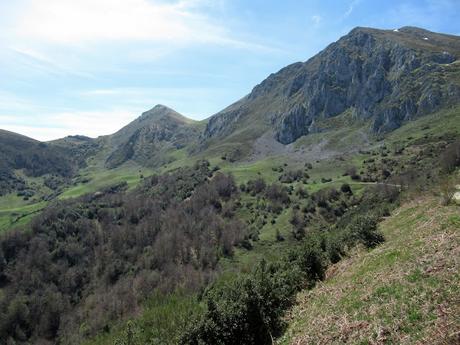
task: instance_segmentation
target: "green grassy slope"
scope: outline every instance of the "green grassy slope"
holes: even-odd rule
[[[151,174],[151,169],[140,167],[134,164],[129,164],[118,168],[109,170],[105,169],[99,169],[96,167],[91,167],[81,172],[80,180],[85,182],[76,182],[75,185],[69,187],[58,197],[63,199],[80,196],[89,193],[94,192],[108,186],[123,182],[127,182],[130,187],[136,186],[141,179],[141,175],[146,174],[146,176]]]
[[[360,250],[329,269],[327,279],[312,290],[299,294],[297,304],[288,317],[290,327],[279,344],[457,344],[460,334],[460,260],[460,212],[457,206],[444,207],[439,205],[439,200],[432,197],[426,197],[409,202],[400,208],[380,225],[387,240],[383,245],[371,251]]]
[[[326,159],[317,161],[297,160],[287,156],[269,157],[253,162],[232,162],[216,157],[201,157],[210,159],[212,165],[219,165],[224,172],[234,174],[238,184],[261,176],[268,182],[276,182],[281,174],[276,168],[282,167],[286,171],[304,167],[304,163],[312,163],[312,168],[308,170],[310,178],[304,188],[311,193],[323,188],[332,186],[339,187],[344,182],[350,183],[355,195],[361,193],[364,187],[371,183],[352,180],[349,176],[342,176],[346,167],[353,163],[359,170],[366,159],[373,158],[379,160],[391,158],[398,159],[404,159],[412,157],[413,153],[412,146],[422,145],[450,133],[457,137],[460,133],[459,121],[460,112],[458,108],[451,108],[407,124],[384,139],[378,138],[370,138],[375,152],[364,151],[346,155],[341,159]],[[263,258],[269,261],[277,260],[287,248],[291,248],[297,243],[292,239],[291,230],[292,226],[289,222],[292,212],[291,208],[285,208],[282,213],[275,217],[269,216],[265,218],[263,212],[257,211],[256,224],[259,231],[258,235],[259,240],[254,242],[251,250],[240,248],[235,248],[235,255],[231,258],[223,258],[220,263],[222,280],[232,279],[241,272],[249,272],[256,262]],[[115,181],[123,170],[126,176],[139,174],[138,167],[124,168],[113,170],[110,178],[104,171],[102,167],[96,166],[94,170],[88,169],[86,174],[81,175],[91,177],[95,184],[89,183],[80,185],[81,190],[73,189],[69,194],[79,195],[83,190],[90,191],[97,185],[110,181]],[[140,324],[154,327],[156,323],[157,303],[154,297],[151,302],[145,304],[137,317],[132,320],[138,328]],[[112,325],[109,331],[92,340],[87,344],[111,344],[116,337],[126,330],[126,320],[120,320],[119,324]],[[169,165],[151,172],[164,172],[182,165],[191,165],[195,160],[183,151],[177,153],[178,160]],[[408,148],[403,154],[395,155],[392,148],[401,144]],[[244,195],[240,201],[245,204],[249,202],[254,204],[258,202],[256,197]],[[290,340],[302,331],[292,326],[286,339]],[[246,209],[246,214],[238,214],[239,218],[247,221],[255,215]],[[388,146],[388,153],[385,157],[375,153],[384,145]],[[393,233],[384,229],[388,240],[386,246],[393,242]],[[302,202],[294,194],[291,198],[302,207]],[[286,240],[277,242],[277,230]],[[321,182],[321,177],[333,178],[332,182]],[[291,184],[294,188],[302,182],[296,182]],[[63,196],[75,196],[64,193]],[[264,219],[263,225],[257,225]],[[183,318],[181,313],[177,318]],[[315,141],[310,142],[314,146]]]
[[[109,170],[104,167],[104,159],[108,152],[101,152],[88,160],[88,167],[80,171],[78,177],[74,178],[71,185],[65,187],[59,198],[77,197],[86,193],[90,193],[113,184],[125,181],[131,186],[135,186],[141,179],[141,175],[147,176],[153,173],[161,173],[175,169],[181,166],[192,166],[197,159],[208,159],[212,165],[219,165],[224,172],[233,174],[238,184],[260,176],[270,183],[278,180],[280,173],[273,170],[282,167],[286,171],[303,168],[305,163],[312,163],[312,169],[308,171],[310,178],[308,184],[304,186],[310,193],[329,186],[339,187],[344,182],[351,184],[356,192],[366,185],[358,181],[352,181],[349,176],[341,176],[348,166],[355,165],[358,169],[363,165],[363,161],[372,157],[369,153],[356,151],[349,153],[345,153],[339,158],[332,158],[316,160],[305,158],[300,155],[275,155],[264,157],[254,161],[231,162],[220,157],[226,152],[218,150],[212,154],[208,151],[192,156],[188,155],[185,148],[174,152],[174,161],[156,169],[148,169],[131,162],[126,163],[118,168]],[[460,135],[460,107],[453,107],[444,109],[436,113],[415,120],[390,133],[383,140],[369,135],[367,147],[376,149],[385,144],[390,148],[411,145],[426,141],[436,141],[440,136],[450,135],[456,137]],[[27,224],[29,208],[40,209],[43,205],[38,196],[51,192],[43,186],[43,178],[34,178],[22,176],[31,184],[36,183],[36,190],[44,189],[34,200],[24,201],[12,194],[0,197],[0,231],[7,230],[19,225]],[[321,140],[326,140],[325,148],[334,151],[338,151],[351,143],[364,128],[348,123],[349,127],[306,136],[300,139],[295,143],[295,147],[308,152],[316,147]],[[331,182],[322,182],[321,177],[332,178]],[[20,224],[16,220],[18,215],[22,215]],[[348,119],[339,119],[343,122]]]
[[[26,225],[29,223],[32,218],[46,206],[46,202],[40,202],[29,204],[23,204],[21,199],[20,205],[15,205],[15,201],[10,205],[4,206],[5,208],[0,209],[0,232],[10,230],[10,229]],[[14,195],[8,195],[4,197],[10,200],[16,199]],[[5,202],[2,200],[2,204]]]

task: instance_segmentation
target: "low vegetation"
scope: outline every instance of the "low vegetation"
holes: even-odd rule
[[[382,344],[459,343],[459,216],[453,202],[459,183],[460,149],[459,66],[460,46],[457,38],[406,27],[395,31],[358,28],[308,61],[287,66],[255,87],[249,95],[209,119],[197,123],[162,105],[156,106],[114,134],[93,139],[77,135],[45,143],[0,130],[0,345],[41,345],[135,345],[326,344]]]
[[[295,303],[297,293],[311,289],[326,276],[328,268],[338,263],[357,247],[374,248],[386,240],[378,224],[398,203],[400,191],[426,189],[450,180],[458,164],[458,141],[440,135],[438,144],[423,140],[403,145],[394,153],[393,146],[359,154],[368,158],[344,167],[345,177],[337,171],[320,181],[316,164],[307,163],[298,168],[279,163],[270,172],[273,176],[267,180],[255,172],[252,178],[239,180],[204,161],[159,175],[143,177],[139,187],[131,188],[124,181],[80,197],[53,201],[31,222],[30,231],[17,230],[4,233],[0,240],[0,308],[5,311],[0,318],[0,337],[11,343],[58,341],[63,344],[87,343],[92,344],[233,344],[236,338],[250,344],[264,344],[282,336],[287,326],[285,315]],[[418,170],[417,177],[409,185],[402,180],[412,170]],[[387,171],[369,180],[367,171]],[[417,152],[418,160],[411,160]]]
[[[460,305],[458,301],[460,281],[458,255],[460,248],[460,220],[457,206],[442,207],[436,197],[424,196],[407,203],[395,211],[393,216],[383,221],[378,227],[386,239],[386,243],[371,252],[364,249],[356,250],[351,256],[332,266],[326,271],[326,279],[313,290],[301,292],[297,297],[296,305],[284,320],[290,325],[285,336],[280,340],[281,344],[418,344],[457,344],[459,339],[460,323],[458,316],[460,312]]]

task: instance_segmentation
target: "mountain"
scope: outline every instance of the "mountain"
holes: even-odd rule
[[[266,134],[283,144],[290,144],[302,136],[323,131],[324,122],[344,114],[350,114],[353,120],[368,124],[372,133],[384,133],[394,130],[406,122],[459,102],[460,98],[460,65],[458,61],[460,54],[460,37],[436,33],[413,27],[404,27],[398,30],[381,30],[358,27],[304,63],[294,63],[271,75],[253,89],[250,94],[210,118],[202,137],[205,147],[220,141],[251,141]]]
[[[25,188],[25,183],[23,179],[15,173],[18,170],[22,170],[25,176],[36,177],[51,174],[63,177],[69,177],[73,175],[78,168],[79,162],[70,153],[66,148],[57,146],[50,143],[44,143],[18,134],[3,130],[0,130],[0,195],[4,194],[13,190],[21,189]]]
[[[80,166],[85,166],[88,158],[93,156],[101,150],[101,146],[97,139],[94,139],[86,136],[80,135],[72,135],[56,140],[51,141],[47,143],[66,151],[65,152],[71,156],[73,160],[80,162]]]
[[[158,105],[146,112],[145,112],[138,118],[114,134],[105,138],[106,145],[113,148],[106,161],[106,167],[111,168],[116,167],[124,163],[130,159],[144,166],[158,166],[168,161],[168,152],[181,149],[197,140],[200,132],[200,123],[189,119],[185,117],[173,110],[163,105]]]
[[[92,164],[96,162],[99,170],[116,168],[127,164],[157,168],[178,160],[194,160],[204,158],[223,158],[229,162],[249,160],[254,162],[274,155],[313,160],[335,157],[369,148],[375,133],[381,136],[425,115],[457,105],[460,99],[460,37],[436,33],[413,27],[405,27],[395,30],[382,30],[358,27],[307,61],[294,63],[271,75],[254,88],[250,94],[204,121],[192,121],[164,105],[157,105],[114,134],[94,139],[81,136],[69,137],[41,145],[39,157],[43,160],[50,151],[50,161],[54,161],[57,154],[68,155],[50,169],[48,164],[42,164],[45,173],[59,171],[64,175],[69,175],[70,161],[87,162],[92,156]],[[11,150],[12,146],[2,152],[9,167],[17,160]],[[307,138],[313,134],[320,134],[306,146],[298,138]],[[335,143],[331,150],[329,142],[334,131]]]
[[[43,145],[52,146],[54,151],[72,155],[72,160],[87,161],[89,157],[102,162],[101,169],[119,167],[128,162],[151,168],[163,166],[181,157],[192,158],[223,157],[231,162],[246,159],[257,160],[276,155],[292,156],[295,150],[290,145],[302,137],[323,132],[319,145],[323,148],[311,150],[318,153],[308,158],[313,160],[359,150],[373,134],[383,135],[412,120],[460,103],[460,37],[436,33],[413,27],[405,27],[394,30],[382,30],[358,27],[307,61],[292,64],[271,75],[254,88],[250,94],[204,121],[192,121],[164,105],[157,105],[114,134],[94,139],[81,136],[69,137]],[[323,149],[328,140],[326,133],[338,130],[349,130],[348,137],[357,139],[358,134],[362,141],[337,143],[335,151],[327,152]],[[359,126],[359,133],[349,132],[353,126]],[[310,148],[304,149],[297,156],[305,158],[305,154]],[[52,169],[64,169],[61,163]],[[10,157],[7,161],[16,161]]]
[[[458,279],[452,272],[458,272],[458,208],[452,203],[460,177],[459,38],[406,27],[395,31],[357,28],[306,62],[293,64],[268,77],[244,98],[205,121],[195,122],[159,104],[114,134],[95,138],[72,136],[46,143],[0,130],[0,170],[6,173],[0,202],[0,344],[135,344],[272,344],[295,338],[296,343],[368,341],[402,343],[422,340],[432,345],[444,335],[457,337],[459,326],[455,321]]]

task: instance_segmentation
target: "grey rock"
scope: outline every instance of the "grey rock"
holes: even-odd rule
[[[281,143],[285,144],[293,142],[297,138],[310,132],[308,127],[312,124],[312,118],[306,115],[306,107],[302,105],[295,105],[283,118],[281,123],[280,128],[276,134],[276,139]]]
[[[266,127],[266,131],[274,131],[275,139],[284,144],[288,144],[317,129],[314,124],[320,120],[330,118],[351,110],[355,119],[365,121],[371,119],[373,131],[380,133],[394,130],[406,122],[434,111],[446,105],[460,102],[458,95],[460,88],[458,80],[450,80],[446,70],[447,66],[457,66],[457,60],[460,55],[460,37],[440,34],[412,27],[403,27],[397,32],[364,28],[355,28],[347,35],[343,37],[306,62],[293,64],[272,75],[255,87],[249,95],[211,118],[202,137],[203,141],[213,138],[222,138],[229,135],[242,126],[250,124],[250,119]]]

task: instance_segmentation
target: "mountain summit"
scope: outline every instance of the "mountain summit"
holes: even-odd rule
[[[405,27],[393,30],[384,30],[358,27],[304,63],[295,63],[270,76],[254,88],[250,94],[212,117],[209,121],[203,136],[204,141],[216,138],[230,138],[234,136],[260,136],[273,130],[273,137],[282,144],[292,143],[302,136],[322,130],[320,122],[348,112],[357,120],[369,123],[371,130],[377,133],[384,133],[398,128],[405,122],[434,111],[441,107],[458,102],[460,98],[460,81],[458,77],[460,66],[457,62],[460,55],[460,37],[435,33],[414,27]]]
[[[309,134],[348,128],[350,124],[356,125],[367,143],[371,133],[384,134],[400,127],[405,123],[447,107],[458,104],[460,100],[460,37],[432,32],[419,28],[406,26],[399,29],[385,30],[357,27],[307,61],[294,63],[271,75],[259,84],[247,95],[205,121],[194,121],[163,105],[157,105],[114,134],[94,140],[82,140],[86,145],[81,149],[75,139],[60,140],[58,146],[87,157],[99,149],[106,168],[114,168],[131,161],[142,166],[157,167],[168,163],[183,155],[194,153],[195,158],[224,157],[232,161],[248,158],[254,160],[273,155],[291,154],[295,149],[288,145]],[[352,148],[349,143],[339,144],[341,153],[352,151],[362,147],[355,141]]]
[[[196,122],[163,105],[157,105],[150,110],[145,112],[135,120],[112,135],[108,137],[109,146],[115,148],[106,161],[106,167],[112,168],[120,165],[129,160],[133,160],[145,166],[156,166],[165,162],[164,153],[171,149],[180,149],[194,141],[199,135],[197,124]]]

